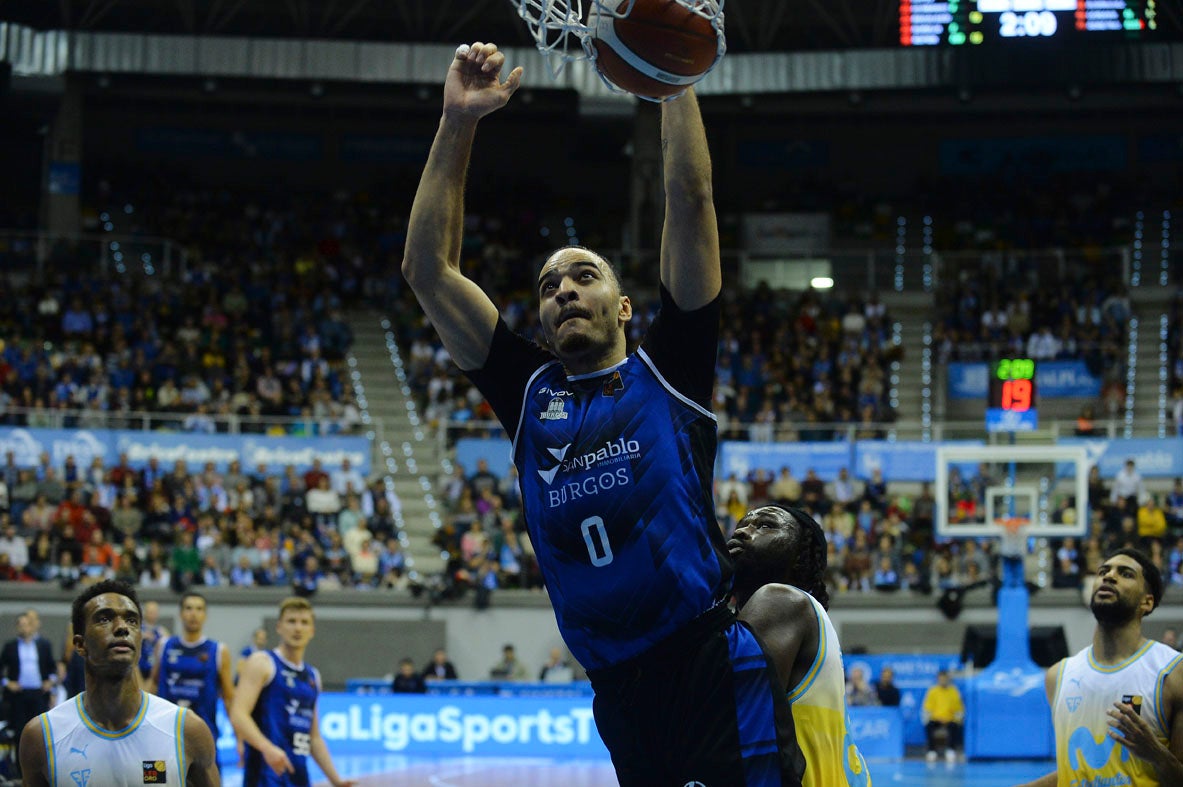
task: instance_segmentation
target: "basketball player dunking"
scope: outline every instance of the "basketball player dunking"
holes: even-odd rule
[[[1046,688],[1052,711],[1056,745],[1057,771],[1030,783],[1026,787],[1079,787],[1128,785],[1146,787],[1183,785],[1183,670],[1178,669],[1183,656],[1172,648],[1142,636],[1142,619],[1156,608],[1163,597],[1163,576],[1148,556],[1135,548],[1123,548],[1108,556],[1099,567],[1090,606],[1097,623],[1091,647],[1053,666],[1047,673]]]
[[[803,768],[784,691],[757,640],[728,609],[731,566],[714,514],[712,476],[718,432],[710,407],[719,323],[720,261],[707,140],[693,91],[661,105],[666,211],[660,254],[661,309],[638,351],[627,354],[625,329],[633,307],[606,259],[582,247],[565,247],[549,257],[538,276],[539,316],[548,351],[510,332],[489,296],[460,272],[465,176],[479,119],[505,105],[520,84],[520,68],[499,80],[505,57],[494,45],[478,43],[458,48],[446,78],[442,118],[412,209],[402,270],[451,355],[488,400],[512,439],[527,525],[566,646],[586,669],[593,686],[595,720],[622,785],[797,785]]]
[[[30,721],[21,734],[19,753],[23,782],[26,787],[76,787],[81,784],[108,787],[136,787],[147,784],[184,784],[190,787],[215,787],[221,783],[216,764],[214,739],[200,716],[140,689],[141,608],[133,587],[122,582],[106,579],[89,587],[72,602],[73,645],[85,661],[85,692]]]

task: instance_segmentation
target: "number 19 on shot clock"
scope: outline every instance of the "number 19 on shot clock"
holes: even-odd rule
[[[1038,425],[1036,398],[1035,361],[1030,358],[1000,359],[989,365],[989,396],[986,413],[986,427],[988,432],[1023,431],[1034,431]]]

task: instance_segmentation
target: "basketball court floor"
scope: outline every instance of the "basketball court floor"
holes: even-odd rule
[[[335,761],[342,776],[357,779],[362,787],[523,787],[618,787],[610,763],[605,760],[567,760],[491,758],[436,758],[388,755],[375,757],[340,757]],[[1052,771],[1055,763],[1048,761],[1009,761],[948,764],[942,761],[934,764],[912,759],[899,762],[872,762],[869,767],[873,786],[898,785],[902,787],[1009,787],[1029,781]],[[223,766],[223,787],[243,787],[242,774],[238,768]],[[328,784],[314,765],[314,785],[322,787]]]

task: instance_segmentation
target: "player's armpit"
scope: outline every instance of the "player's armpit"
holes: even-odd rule
[[[805,641],[815,641],[819,635],[816,614],[807,594],[796,588],[780,584],[769,584],[758,589],[747,602],[739,614],[739,619],[750,627],[760,640],[776,668],[784,690],[788,691],[793,672],[793,668]]]

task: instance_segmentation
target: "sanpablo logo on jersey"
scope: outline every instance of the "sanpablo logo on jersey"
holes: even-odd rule
[[[541,478],[550,486],[558,472],[566,473],[591,469],[598,466],[618,463],[632,460],[641,457],[641,448],[638,440],[627,440],[622,437],[615,440],[606,442],[598,449],[566,458],[572,444],[569,443],[557,449],[551,448],[546,449],[557,462],[556,466],[538,472]]]
[[[547,486],[552,486],[559,471],[566,473],[592,469],[601,465],[622,463],[640,457],[642,448],[637,440],[627,440],[623,437],[605,443],[596,450],[583,453],[567,458],[572,444],[565,445],[557,449],[551,448],[546,449],[556,461],[555,465],[544,470],[539,468],[538,473]],[[546,490],[548,508],[555,508],[577,499],[594,496],[617,487],[629,485],[632,481],[628,467],[621,467],[611,471],[607,471],[564,483],[555,488]]]

